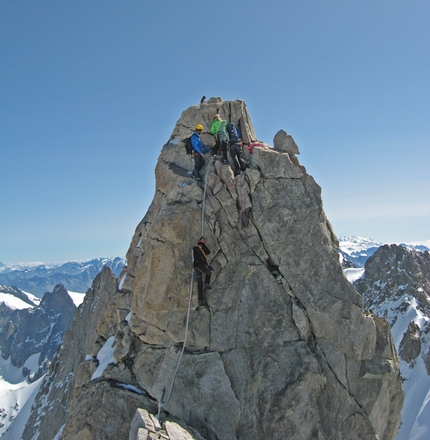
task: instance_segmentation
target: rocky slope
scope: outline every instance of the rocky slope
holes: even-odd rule
[[[127,255],[128,264],[118,281],[107,267],[97,278],[77,313],[39,394],[24,433],[23,439],[52,438],[56,435],[67,440],[127,438],[136,408],[144,408],[154,415],[159,409],[161,421],[173,420],[189,427],[197,438],[216,439],[376,439],[393,439],[397,431],[403,399],[398,362],[387,320],[363,315],[361,297],[343,275],[337,252],[338,242],[323,211],[320,188],[297,159],[298,149],[291,137],[284,132],[275,138],[275,149],[254,147],[247,172],[235,177],[230,166],[206,159],[207,185],[195,183],[189,176],[190,162],[180,142],[198,122],[204,125],[203,141],[208,145],[213,141],[207,132],[215,112],[240,126],[245,142],[257,140],[244,102],[213,99],[183,111],[168,143],[163,147],[156,169],[156,193],[147,214],[137,227]],[[191,248],[203,233],[211,252],[211,263],[214,269],[212,289],[206,292],[207,307],[197,307],[197,296],[193,282],[190,256]],[[186,330],[188,338],[183,352]]]
[[[421,252],[396,245],[386,245],[379,248],[377,252],[366,262],[364,275],[353,284],[363,296],[365,307],[378,316],[385,317],[392,328],[395,344],[398,348],[401,361],[401,371],[406,394],[403,412],[404,416],[397,440],[404,440],[408,439],[421,440],[428,439],[430,435],[430,256],[429,252]]]

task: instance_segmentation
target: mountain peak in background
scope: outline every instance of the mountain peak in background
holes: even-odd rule
[[[48,370],[52,359],[63,339],[65,331],[69,328],[70,323],[77,306],[65,288],[60,285],[56,286],[52,292],[45,293],[42,300],[15,287],[4,286],[0,285],[0,397],[1,401],[0,418],[0,434],[7,435],[12,439],[21,436],[9,436],[9,430],[11,424],[23,428],[36,392],[41,384],[42,377]]]
[[[363,268],[368,258],[372,256],[381,246],[393,243],[386,243],[374,241],[373,239],[354,236],[341,236],[339,239],[339,251],[341,258],[341,263],[344,268]],[[399,245],[409,249],[412,249],[422,251],[430,251],[430,240],[410,243],[400,243]]]
[[[428,251],[423,252],[397,245],[383,245],[366,262],[364,273],[361,278],[354,282],[354,286],[363,296],[365,308],[378,316],[385,317],[391,325],[394,342],[399,352],[402,379],[406,395],[403,411],[403,417],[397,440],[422,439],[428,439],[430,432],[430,255]]]

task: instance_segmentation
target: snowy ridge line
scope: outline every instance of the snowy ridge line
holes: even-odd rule
[[[430,240],[416,241],[407,243],[403,242],[379,242],[374,240],[370,238],[365,238],[357,236],[338,236],[339,244],[339,248],[343,251],[347,253],[352,252],[356,252],[365,251],[373,247],[379,247],[385,245],[389,245],[394,244],[408,248],[417,250],[426,251],[430,251]]]
[[[67,265],[75,264],[80,266],[89,265],[93,265],[97,263],[104,265],[109,262],[118,259],[122,260],[125,265],[126,263],[126,257],[98,257],[100,258],[86,259],[82,259],[70,260],[57,263],[31,262],[20,262],[16,263],[0,262],[0,273],[6,273],[16,271],[31,271],[37,269],[52,270]]]

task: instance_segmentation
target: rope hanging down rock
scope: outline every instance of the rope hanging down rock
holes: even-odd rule
[[[201,235],[203,238],[204,234],[204,221],[205,205],[207,182],[209,173],[212,167],[213,162],[211,161],[209,166],[206,171],[205,179],[204,190],[202,205],[201,224]]]
[[[188,309],[187,313],[185,333],[183,346],[179,358],[178,363],[171,381],[170,388],[168,395],[166,400],[164,402],[163,400],[165,389],[164,389],[161,397],[158,403],[158,410],[157,419],[160,420],[160,415],[162,407],[166,405],[169,401],[171,397],[172,391],[176,377],[178,371],[181,363],[186,344],[188,335],[189,321],[190,312],[192,295],[193,290],[194,270],[192,273],[191,280],[190,291],[188,303]]]
[[[191,302],[193,290],[194,271],[193,269],[191,278],[190,291],[188,302],[187,316],[186,321],[184,340],[183,345],[174,374],[173,375],[166,401],[163,400],[166,389],[164,387],[161,397],[158,402],[158,410],[157,419],[160,420],[160,416],[161,410],[170,400],[175,380],[182,360],[183,354],[185,350],[188,335],[189,323],[189,319],[191,306]],[[203,199],[202,204],[201,229],[201,236],[204,236],[204,221],[205,203],[207,182],[209,173],[212,167],[212,160],[209,167],[206,170]]]

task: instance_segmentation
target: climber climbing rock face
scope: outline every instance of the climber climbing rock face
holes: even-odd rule
[[[193,248],[193,266],[195,271],[195,275],[197,280],[198,290],[198,298],[199,306],[205,306],[206,304],[204,294],[204,290],[211,289],[210,283],[211,275],[213,268],[209,265],[207,261],[207,256],[211,253],[205,242],[204,237],[201,237]],[[203,276],[205,276],[204,285],[203,284]]]
[[[230,154],[232,158],[235,169],[234,174],[236,175],[235,176],[246,170],[247,167],[249,166],[245,160],[241,157],[242,153],[242,143],[239,139],[239,141],[235,142],[230,145]]]
[[[204,163],[203,156],[204,153],[208,153],[210,151],[209,148],[204,145],[200,138],[200,136],[203,130],[203,125],[197,124],[194,132],[191,138],[191,142],[193,149],[195,164],[194,169],[192,175],[195,180],[200,181],[202,180],[200,173],[201,168],[202,168]]]

